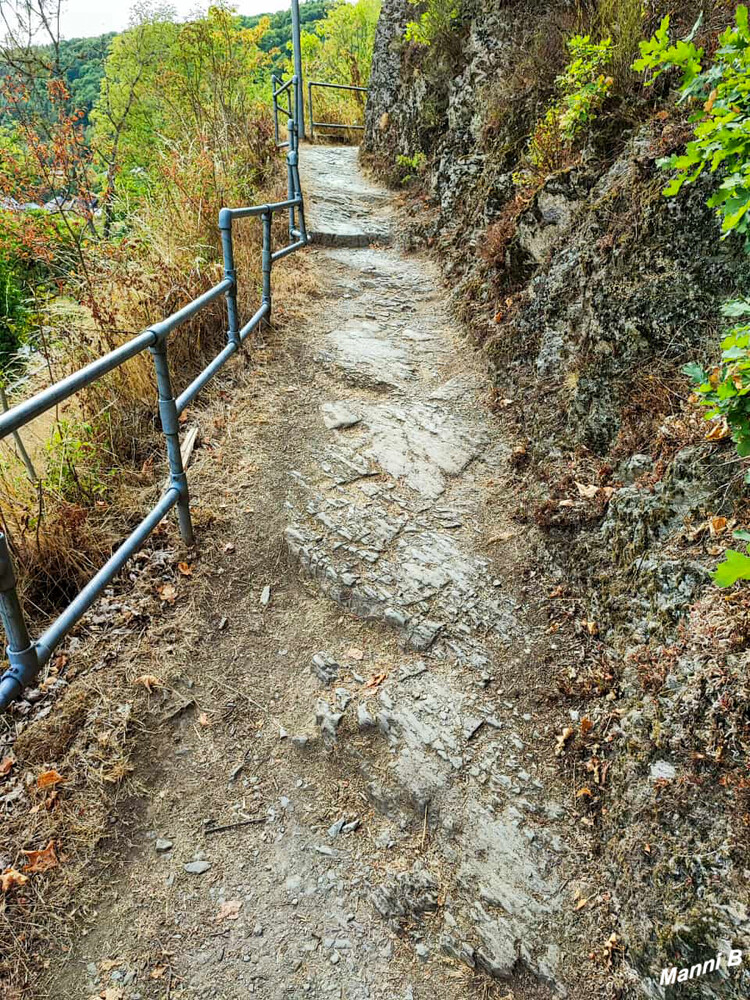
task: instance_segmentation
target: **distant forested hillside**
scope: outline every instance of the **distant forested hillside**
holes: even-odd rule
[[[69,89],[72,103],[84,113],[84,122],[88,125],[90,113],[99,97],[105,61],[116,33],[112,32],[98,36],[61,40],[56,47],[44,46],[39,49],[39,55],[51,64],[58,61]],[[273,69],[281,73],[288,58],[292,36],[290,8],[276,13],[237,17],[241,27],[256,29],[263,21],[270,20],[270,25],[258,43],[258,48],[270,55]],[[316,23],[324,19],[335,4],[335,0],[309,0],[300,5],[300,18],[303,31],[313,31]],[[15,115],[0,95],[0,124],[9,124]],[[0,79],[14,77],[16,68],[0,61]]]
[[[287,55],[292,36],[291,23],[291,9],[286,9],[269,15],[241,16],[240,21],[246,28],[256,28],[264,18],[270,18],[270,25],[258,46],[264,51],[272,54],[274,68],[280,69]],[[315,23],[325,18],[334,5],[334,0],[309,0],[300,5],[300,18],[302,30],[312,31]]]
[[[116,37],[116,33],[107,33],[99,36],[59,41],[56,50],[51,46],[41,47],[39,51],[41,57],[51,64],[57,60],[67,83],[72,100],[84,113],[86,122],[91,111],[99,96],[101,80],[104,74],[104,65],[112,40]],[[0,94],[0,123],[5,124],[14,117],[7,104]],[[16,67],[5,62],[0,62],[0,78],[4,80],[16,76]]]

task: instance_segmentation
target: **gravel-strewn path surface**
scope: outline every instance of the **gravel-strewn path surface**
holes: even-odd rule
[[[146,803],[118,819],[130,850],[116,862],[86,936],[49,988],[53,997],[176,998],[412,998],[593,996],[598,985],[585,981],[578,959],[593,946],[574,901],[590,894],[575,867],[571,790],[560,787],[553,746],[564,721],[546,704],[551,675],[564,657],[540,612],[540,600],[553,585],[531,570],[524,540],[507,516],[519,499],[497,487],[508,477],[510,449],[492,424],[485,373],[448,320],[432,263],[380,245],[358,247],[388,233],[388,196],[361,178],[351,149],[318,147],[301,151],[310,219],[325,246],[310,251],[319,292],[304,323],[268,339],[266,364],[232,427],[220,480],[195,490],[195,503],[214,505],[225,487],[240,498],[231,540],[204,574],[200,615],[205,647],[180,665],[186,711],[173,714],[157,736],[141,779]]]

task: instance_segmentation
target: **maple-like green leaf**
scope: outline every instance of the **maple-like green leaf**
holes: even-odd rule
[[[725,561],[719,564],[713,576],[714,581],[718,587],[728,587],[740,580],[750,580],[750,556],[729,548],[725,554]]]

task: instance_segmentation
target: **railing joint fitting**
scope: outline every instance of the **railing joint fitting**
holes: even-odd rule
[[[170,478],[170,488],[176,490],[180,497],[184,499],[188,499],[188,484],[187,475],[185,471],[180,472],[182,473],[172,474]]]
[[[11,678],[18,681],[24,687],[30,684],[36,676],[39,668],[39,663],[37,647],[33,644],[23,650],[13,650],[9,648],[5,651],[10,666],[2,678]]]

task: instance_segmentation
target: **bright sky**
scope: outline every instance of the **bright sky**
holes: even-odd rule
[[[106,32],[123,30],[128,24],[132,0],[64,0],[61,21],[61,35],[65,38],[95,36]],[[271,12],[287,7],[290,0],[234,0],[233,5],[240,14],[250,15]],[[208,0],[167,0],[177,11],[179,17],[185,17],[194,12],[207,10],[209,4]]]

